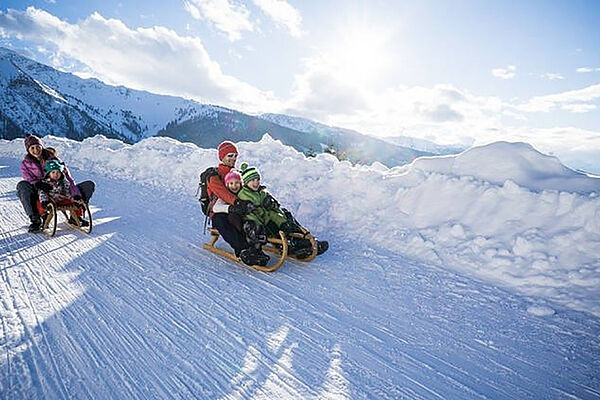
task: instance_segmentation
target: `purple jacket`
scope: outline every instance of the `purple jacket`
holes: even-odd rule
[[[23,179],[32,184],[34,184],[42,180],[44,176],[43,168],[46,161],[41,162],[28,154],[25,157],[21,163],[20,169]],[[69,184],[69,190],[72,197],[77,196],[81,196],[79,189],[74,182],[66,166],[63,172]],[[57,159],[59,158],[53,157],[49,159]]]

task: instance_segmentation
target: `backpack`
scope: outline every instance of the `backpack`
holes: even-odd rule
[[[200,194],[200,197],[198,199],[201,205],[202,212],[208,216],[209,212],[209,206],[211,201],[211,197],[208,193],[208,182],[211,176],[218,175],[218,169],[215,167],[210,167],[203,171],[200,175],[200,180],[198,188],[196,195]]]

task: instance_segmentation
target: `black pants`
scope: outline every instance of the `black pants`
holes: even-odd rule
[[[30,219],[39,216],[36,204],[38,200],[38,193],[34,186],[29,182],[24,180],[17,183],[17,193],[25,212]],[[85,181],[77,185],[84,201],[88,202],[95,190],[95,183],[92,181]]]
[[[216,213],[211,217],[212,227],[216,229],[227,243],[234,249],[236,255],[239,255],[239,252],[247,247],[246,239],[242,233],[236,229],[234,225],[229,221],[227,213]]]

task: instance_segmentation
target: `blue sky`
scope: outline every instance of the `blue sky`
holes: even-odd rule
[[[0,10],[0,44],[43,62],[84,77],[96,77],[108,83],[192,98],[249,112],[280,112],[311,118],[327,124],[353,128],[372,135],[410,135],[444,142],[481,143],[493,140],[526,140],[544,151],[558,153],[560,148],[569,147],[573,157],[590,157],[590,149],[600,150],[600,1],[384,1],[200,0],[127,2],[123,1],[3,1]]]

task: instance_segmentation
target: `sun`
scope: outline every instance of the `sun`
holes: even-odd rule
[[[345,27],[334,43],[330,44],[327,56],[338,77],[343,80],[348,80],[360,84],[368,84],[377,80],[390,67],[393,55],[390,43],[391,34],[388,29],[381,27],[357,25]]]

